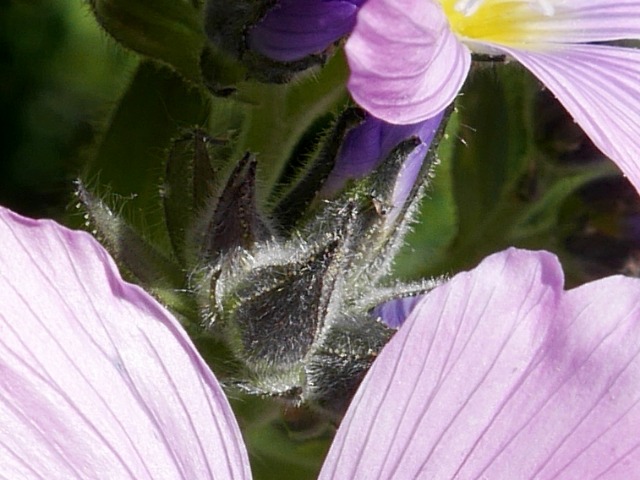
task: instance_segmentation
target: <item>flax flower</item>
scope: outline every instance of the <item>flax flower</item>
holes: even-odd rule
[[[504,56],[515,59],[536,75],[547,88],[552,91],[596,145],[618,165],[636,187],[640,190],[640,51],[634,48],[606,45],[601,42],[640,39],[640,0],[368,0],[359,10],[356,25],[346,45],[351,72],[349,87],[354,99],[372,114],[388,122],[401,124],[412,123],[432,117],[452,102],[468,74],[472,52]]]
[[[403,326],[381,353],[360,388],[340,428],[321,473],[322,479],[461,478],[636,478],[640,465],[640,280],[614,276],[565,293],[561,268],[553,255],[512,249],[489,257],[472,271],[458,275],[406,309],[389,310],[389,315],[409,315]],[[11,479],[250,479],[247,453],[238,426],[220,386],[176,320],[142,290],[123,281],[107,253],[88,234],[71,231],[52,222],[26,219],[0,208],[0,473]]]

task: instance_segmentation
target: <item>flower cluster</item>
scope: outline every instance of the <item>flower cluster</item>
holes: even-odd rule
[[[553,254],[511,248],[488,257],[474,269],[445,280],[403,283],[392,280],[391,267],[425,192],[451,104],[468,76],[474,56],[519,61],[550,89],[599,148],[612,158],[639,189],[640,50],[602,42],[640,39],[640,0],[561,0],[210,0],[188,6],[203,16],[207,45],[195,38],[198,54],[174,67],[202,93],[231,96],[230,104],[216,103],[215,121],[228,136],[215,139],[199,127],[172,141],[161,185],[163,243],[145,236],[79,181],[78,202],[103,246],[87,233],[70,230],[49,220],[32,220],[0,207],[0,471],[8,478],[112,478],[159,479],[251,478],[249,458],[241,430],[221,386],[313,407],[340,424],[319,478],[633,478],[640,467],[640,279],[613,276],[565,291],[563,270]],[[312,119],[286,151],[286,161],[301,163],[266,194],[259,192],[258,168],[261,152],[245,146],[258,116],[251,92],[297,97],[287,89],[302,71],[323,66],[346,38],[350,96],[362,107],[322,105],[329,120]],[[223,344],[234,370],[216,378],[182,327],[181,321]],[[91,7],[106,26],[104,2],[96,0]],[[146,290],[122,280],[116,262]],[[281,90],[261,90],[261,82],[275,82]],[[166,55],[160,43],[150,50]]]

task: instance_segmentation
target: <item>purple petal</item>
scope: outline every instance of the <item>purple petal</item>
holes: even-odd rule
[[[556,96],[598,148],[616,163],[640,192],[640,142],[638,135],[640,131],[640,50],[596,45],[555,45],[545,52],[525,52],[509,48],[499,47],[519,61],[536,75]]]
[[[363,122],[348,133],[338,153],[335,165],[324,185],[321,194],[325,198],[334,196],[336,192],[342,189],[348,180],[361,178],[369,174],[403,141],[415,136],[421,139],[422,144],[413,151],[412,156],[415,160],[411,164],[418,164],[416,172],[408,166],[399,179],[396,198],[399,203],[393,203],[400,206],[404,203],[420,169],[425,154],[433,139],[442,119],[443,115],[439,114],[432,118],[416,124],[404,125],[393,125],[368,115]]]
[[[410,154],[404,163],[395,183],[392,200],[392,207],[387,213],[385,221],[386,226],[394,225],[406,202],[409,197],[422,169],[423,164],[432,142],[445,113],[441,112],[419,124],[419,130],[416,135],[423,141]]]
[[[433,117],[451,103],[464,82],[470,66],[470,53],[456,38],[450,29],[439,2],[431,0],[368,0],[360,9],[356,26],[345,47],[351,71],[348,87],[355,101],[371,114],[388,122],[402,124],[415,123]]]
[[[383,323],[390,327],[395,329],[400,327],[405,321],[422,298],[422,294],[418,296],[399,298],[386,302],[373,309],[372,315],[381,319]]]
[[[152,479],[250,478],[247,454],[234,417],[222,389],[176,320],[144,291],[123,281],[110,257],[89,234],[67,230],[51,221],[31,221],[0,207],[0,396],[0,465],[3,478],[38,479],[48,478],[71,479],[103,478],[116,479]]]
[[[487,258],[475,270],[461,274],[429,293],[414,309],[409,319],[379,356],[361,386],[339,430],[320,478],[461,478],[525,478],[548,479],[636,478],[640,467],[640,280],[615,276],[563,293],[563,275],[556,257],[544,252],[528,252],[511,249]]]
[[[409,155],[404,163],[395,183],[392,199],[392,206],[387,213],[385,220],[385,225],[388,226],[394,225],[398,216],[402,211],[420,174],[425,159],[429,149],[430,143],[433,137],[433,134],[428,143],[424,142],[417,146]]]
[[[351,32],[355,24],[358,5],[365,0],[281,0],[258,24],[249,31],[248,40],[250,48],[274,60],[286,62],[301,59],[311,54],[321,53],[334,42]]]

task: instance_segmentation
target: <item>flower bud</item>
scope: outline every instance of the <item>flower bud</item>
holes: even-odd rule
[[[296,73],[324,64],[333,53],[337,42],[351,31],[355,22],[358,0],[324,2],[316,0],[240,0],[232,2],[221,0],[208,0],[205,11],[205,29],[211,45],[217,50],[240,60],[246,67],[249,76],[265,82],[282,83],[290,81]]]

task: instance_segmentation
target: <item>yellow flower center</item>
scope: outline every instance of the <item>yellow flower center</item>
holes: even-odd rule
[[[540,39],[541,23],[556,13],[554,5],[558,0],[440,0],[445,13],[453,31],[462,39],[512,46],[520,46]]]

